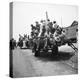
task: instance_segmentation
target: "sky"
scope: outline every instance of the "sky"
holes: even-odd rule
[[[29,25],[34,24],[35,26],[35,22],[38,21],[40,22],[41,19],[44,19],[42,20],[46,19],[46,11],[48,12],[48,16],[50,20],[51,21],[52,21],[56,20],[58,25],[65,27],[69,26],[74,20],[77,20],[78,22],[78,7],[74,5],[75,6],[71,5],[65,5],[51,4],[38,3],[34,3],[20,2],[14,2],[13,5],[13,38],[17,40],[18,40],[19,36],[19,34],[24,35],[22,34],[26,34],[30,35],[31,30],[31,26]]]

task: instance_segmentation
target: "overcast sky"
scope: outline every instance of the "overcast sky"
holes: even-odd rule
[[[56,20],[59,25],[65,27],[69,26],[74,20],[78,20],[78,8],[77,6],[63,5],[48,4],[31,3],[21,2],[14,2],[13,5],[13,36],[17,41],[19,37],[19,34],[30,34],[31,30],[31,26],[29,25],[34,24],[35,26],[35,21],[39,21],[39,23],[41,19],[46,19],[46,13],[45,15],[46,10],[48,12],[48,16],[51,21]]]

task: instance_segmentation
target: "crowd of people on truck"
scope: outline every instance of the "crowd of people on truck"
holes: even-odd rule
[[[40,24],[37,20],[36,23],[35,27],[32,23],[31,26],[31,30],[32,28],[31,35],[32,38],[39,37],[44,37],[42,36],[46,37],[50,37],[49,38],[53,36],[54,38],[58,36],[59,37],[61,37],[65,35],[65,31],[63,31],[61,27],[58,25],[56,21],[51,22],[49,19],[47,21],[43,20],[40,21]],[[56,38],[56,40],[57,40],[57,39]]]
[[[47,20],[41,20],[40,22],[36,21],[34,26],[32,23],[31,26],[31,36],[33,40],[33,50],[35,50],[37,46],[37,49],[40,47],[44,49],[45,50],[48,46],[51,47],[52,45],[56,45],[56,42],[60,42],[63,38],[65,35],[65,31],[63,31],[63,28],[58,25],[56,21],[51,22],[48,18]]]

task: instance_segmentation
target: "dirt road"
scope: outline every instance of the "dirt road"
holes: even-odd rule
[[[60,75],[75,74],[78,72],[73,68],[65,63],[62,62],[69,60],[72,56],[73,54],[70,52],[71,53],[67,52],[61,52],[61,50],[58,54],[58,56],[53,56],[52,57],[51,52],[45,53],[42,52],[40,57],[35,57],[31,50],[29,49],[18,49],[20,48],[13,50],[13,77],[27,77],[42,76],[49,76]]]

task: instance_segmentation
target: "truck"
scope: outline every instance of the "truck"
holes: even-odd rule
[[[79,22],[75,21],[68,27],[64,27],[66,28],[59,27],[59,25],[56,26],[56,28],[52,28],[52,26],[50,31],[49,29],[50,34],[48,36],[42,35],[44,36],[39,36],[33,37],[33,45],[32,52],[34,52],[35,56],[40,56],[40,52],[42,51],[46,53],[47,53],[49,49],[50,50],[52,51],[52,55],[58,55],[58,47],[63,45],[68,44],[70,46],[76,51],[79,50],[71,43],[76,43],[77,41],[77,37],[78,27],[78,23]],[[46,18],[45,23],[46,21],[46,26],[49,27],[47,26],[48,20],[49,22],[47,11],[46,13]],[[55,20],[54,23],[56,22]]]

